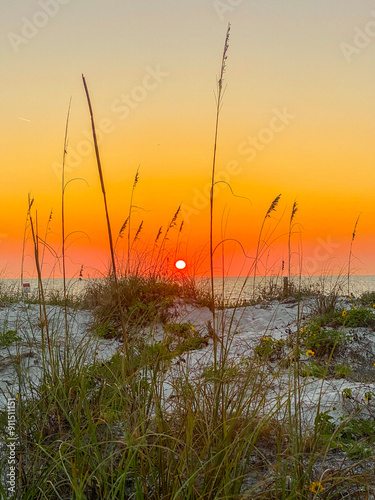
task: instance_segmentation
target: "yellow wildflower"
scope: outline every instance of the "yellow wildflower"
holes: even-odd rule
[[[190,328],[193,332],[194,330],[194,326],[192,325],[191,324]]]
[[[344,318],[347,314],[347,311],[345,310],[343,310],[342,315]]]
[[[315,354],[315,352],[310,349],[306,351],[306,356],[314,356]]]
[[[314,493],[322,492],[324,489],[324,488],[320,482],[316,481],[315,481],[310,485],[309,489]]]

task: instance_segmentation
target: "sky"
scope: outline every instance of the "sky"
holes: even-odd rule
[[[208,273],[209,226],[209,193],[215,123],[215,92],[228,21],[231,27],[223,103],[220,116],[215,179],[225,181],[215,185],[214,212],[215,274],[247,274],[259,245],[262,253],[258,272],[284,274],[288,260],[288,235],[290,215],[294,201],[298,203],[291,238],[291,265],[293,273],[316,274],[346,269],[354,225],[359,217],[353,248],[352,270],[361,274],[375,274],[374,196],[375,178],[375,101],[373,94],[375,79],[375,1],[365,0],[316,0],[312,2],[288,0],[152,0],[135,2],[114,0],[3,0],[1,5],[0,34],[1,169],[0,174],[0,270],[3,277],[18,277],[24,248],[24,269],[28,277],[36,276],[29,223],[25,228],[29,192],[34,200],[32,212],[44,250],[44,274],[59,276],[61,265],[61,172],[67,111],[71,98],[66,168],[65,213],[68,275],[77,275],[83,264],[85,276],[106,272],[109,250],[102,196],[93,147],[88,108],[81,77],[84,73],[92,99],[114,240],[127,217],[134,178],[139,166],[139,179],[134,191],[130,235],[134,260],[151,253],[160,226],[163,236],[179,205],[180,212],[164,243],[174,258],[186,259],[186,273]],[[119,261],[127,256],[126,237],[118,240]],[[262,224],[270,204],[281,193],[277,208]]]

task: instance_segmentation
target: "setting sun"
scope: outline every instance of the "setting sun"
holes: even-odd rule
[[[178,260],[175,265],[177,269],[181,270],[185,268],[186,266],[186,265],[185,261],[181,260]]]

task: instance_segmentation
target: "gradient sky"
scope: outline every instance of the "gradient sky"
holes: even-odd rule
[[[166,226],[182,202],[184,224],[178,257],[185,258],[191,271],[199,263],[201,272],[206,273],[209,213],[206,187],[210,180],[215,114],[214,90],[228,21],[232,27],[225,80],[227,85],[220,123],[217,166],[218,177],[229,181],[235,193],[250,200],[234,198],[222,183],[216,198],[215,242],[222,237],[239,239],[249,256],[254,256],[262,220],[272,200],[281,192],[280,204],[264,228],[271,246],[264,256],[264,270],[280,272],[282,260],[287,259],[288,220],[294,199],[299,202],[295,229],[301,233],[292,237],[292,251],[302,253],[305,260],[304,272],[316,274],[324,268],[334,272],[346,265],[354,223],[361,212],[355,243],[353,268],[360,273],[375,274],[374,236],[375,140],[375,1],[319,0],[312,2],[292,0],[153,0],[135,2],[114,0],[2,0],[0,22],[1,181],[0,186],[0,268],[7,277],[19,275],[28,192],[34,197],[40,232],[44,237],[51,208],[53,213],[47,240],[59,255],[60,225],[60,172],[67,107],[72,95],[66,179],[81,177],[67,187],[67,232],[84,231],[73,235],[69,249],[69,275],[74,275],[84,263],[86,274],[104,270],[109,255],[101,193],[92,146],[89,117],[81,77],[84,72],[91,93],[97,126],[103,130],[100,147],[115,238],[127,214],[131,188],[136,169],[140,164],[140,179],[135,192],[135,204],[143,208],[133,215],[134,230],[144,220],[140,249],[153,241],[160,226]],[[238,245],[230,243],[225,247],[229,275],[247,271],[248,261],[244,262]],[[33,274],[32,248],[28,239],[26,265],[29,274]],[[46,275],[52,270],[53,260],[46,255]],[[170,245],[178,238],[176,229],[170,233]]]

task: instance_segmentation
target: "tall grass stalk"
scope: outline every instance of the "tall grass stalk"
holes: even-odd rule
[[[254,262],[254,266],[253,289],[253,299],[255,299],[256,288],[256,284],[257,268],[260,256],[261,243],[264,226],[267,220],[267,219],[271,217],[271,213],[276,210],[278,204],[281,196],[280,193],[273,201],[267,211],[263,219],[258,238],[257,245],[256,254]]]
[[[163,255],[170,230],[176,226],[177,220],[179,215],[181,211],[181,206],[180,204],[168,225],[161,242],[156,259],[155,269],[157,269],[155,273],[156,277],[162,277],[162,271],[165,266],[166,262],[165,262],[168,257]]]
[[[214,215],[214,197],[215,175],[218,139],[219,121],[224,89],[223,85],[224,81],[224,75],[226,68],[227,55],[229,47],[230,25],[229,22],[227,30],[224,46],[219,77],[217,84],[216,105],[216,114],[214,140],[213,155],[211,180],[210,199],[210,224],[209,228],[210,256],[210,277],[212,301],[213,325],[214,351],[214,370],[217,371],[217,352],[218,348],[217,344],[216,327],[215,302],[214,275],[214,248],[213,237]]]
[[[25,255],[27,239],[27,232],[29,225],[30,210],[34,201],[35,200],[31,199],[31,195],[29,192],[28,197],[28,205],[24,229],[23,240],[22,249],[21,268],[20,277],[22,298],[24,295],[23,287],[24,281],[24,267]]]
[[[65,164],[68,148],[68,131],[70,114],[72,98],[70,98],[65,126],[65,130],[62,162],[61,195],[61,231],[62,259],[63,283],[63,291],[65,332],[65,347],[64,354],[65,358],[64,362],[65,366],[65,372],[67,372],[69,368],[69,329],[67,307],[67,297],[66,274],[66,264],[65,245],[66,241],[65,224],[65,193],[66,189],[65,174]]]
[[[109,242],[112,266],[112,272],[111,274],[114,280],[121,323],[125,353],[128,361],[130,361],[129,356],[129,351],[128,340],[124,316],[122,308],[121,299],[119,291],[114,247],[109,214],[107,203],[107,199],[102,168],[99,151],[95,126],[93,111],[86,81],[83,74],[82,78],[86,95],[89,108],[93,137],[95,151],[99,176],[103,197]]]
[[[357,228],[360,216],[362,215],[360,214],[359,214],[355,223],[352,235],[350,246],[349,256],[348,263],[348,273],[347,277],[348,289],[348,296],[350,296],[350,278],[351,266],[352,254],[352,250],[354,242],[356,235]]]
[[[42,335],[42,348],[45,353],[45,343],[44,330],[46,333],[47,345],[49,356],[49,361],[51,368],[51,373],[53,382],[56,383],[55,371],[54,367],[52,346],[49,329],[49,324],[46,306],[46,302],[42,277],[42,271],[40,258],[37,213],[36,216],[36,221],[35,225],[31,213],[29,217],[34,249],[34,256],[37,273],[38,285],[40,300],[40,323]],[[30,212],[34,200],[29,197],[29,208]],[[45,356],[43,356],[44,360]]]
[[[293,230],[294,225],[293,223],[296,213],[298,210],[298,205],[296,201],[294,201],[294,202],[289,223],[288,240],[288,291],[291,284],[291,258],[292,254],[291,249],[291,238]]]
[[[129,206],[129,211],[127,221],[128,228],[127,235],[127,274],[130,273],[131,252],[132,246],[130,241],[131,239],[131,221],[132,217],[133,205],[134,192],[136,187],[139,180],[139,168],[138,166],[137,170],[132,187],[131,196]]]

